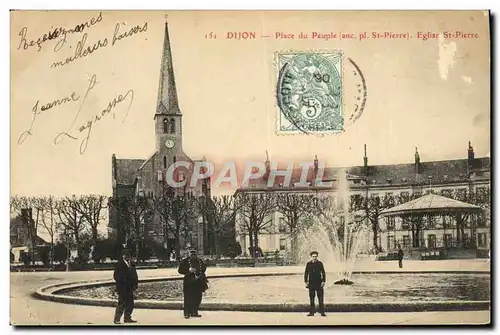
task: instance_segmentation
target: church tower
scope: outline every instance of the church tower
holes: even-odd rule
[[[161,66],[156,111],[154,118],[155,122],[156,150],[156,165],[159,169],[164,171],[172,164],[176,161],[176,157],[182,154],[182,116],[179,106],[175,81],[169,35],[168,30],[168,23],[165,21],[165,31]]]

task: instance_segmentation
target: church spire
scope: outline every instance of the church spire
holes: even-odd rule
[[[163,49],[162,59],[158,92],[158,97],[156,113],[159,114],[181,114],[178,102],[174,73],[168,28],[168,24],[165,17],[165,31]]]

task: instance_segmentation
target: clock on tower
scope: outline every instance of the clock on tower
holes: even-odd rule
[[[175,144],[174,140],[171,139],[167,139],[165,142],[165,147],[169,149],[170,149],[174,148]]]

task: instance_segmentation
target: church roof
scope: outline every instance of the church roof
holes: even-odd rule
[[[137,172],[145,161],[144,159],[116,159],[116,180],[117,184],[124,184],[129,185],[134,184],[136,176],[137,176]]]
[[[163,49],[160,73],[156,114],[181,114],[179,106],[174,73],[170,41],[167,22],[165,22],[165,31]]]
[[[146,159],[141,165],[138,170],[142,170],[149,161],[154,158],[157,153],[157,151],[155,151],[152,155],[148,156],[150,157]]]

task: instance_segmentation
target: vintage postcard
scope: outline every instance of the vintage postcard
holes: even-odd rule
[[[10,316],[11,325],[107,325],[115,327],[157,325],[488,325],[491,321],[490,251],[491,247],[490,70],[490,12],[484,11],[96,11],[11,11],[10,38],[11,83]]]

